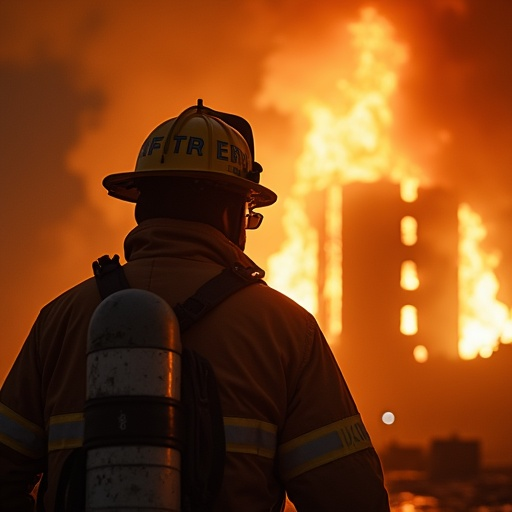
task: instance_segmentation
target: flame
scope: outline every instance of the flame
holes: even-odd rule
[[[271,256],[268,261],[270,270],[272,274],[272,285],[290,296],[309,311],[315,314],[317,310],[317,263],[318,239],[316,231],[310,224],[301,200],[292,196],[286,200],[284,207],[285,211],[283,221],[286,237],[281,251]],[[297,261],[301,263],[292,267],[287,257],[290,255],[297,255]]]
[[[361,21],[347,25],[358,58],[352,82],[341,78],[336,85],[340,95],[340,103],[334,106],[324,104],[320,99],[312,98],[304,103],[302,111],[311,126],[305,137],[303,150],[297,162],[295,181],[289,196],[285,201],[284,229],[287,237],[280,251],[268,258],[268,281],[314,314],[318,313],[318,294],[322,292],[322,300],[326,305],[324,327],[330,340],[336,339],[341,332],[341,271],[342,267],[341,236],[341,185],[355,181],[374,182],[385,177],[398,183],[401,177],[410,177],[413,184],[418,178],[418,170],[393,150],[389,135],[393,117],[388,101],[396,87],[398,75],[397,70],[407,59],[406,48],[394,41],[392,26],[371,7],[361,11]],[[326,267],[324,282],[318,287],[318,234],[307,217],[308,197],[314,191],[327,191],[325,223],[326,227],[325,262]]]
[[[372,182],[387,180],[400,185],[401,200],[411,203],[417,199],[419,187],[431,184],[425,172],[398,152],[391,142],[390,131],[393,121],[390,99],[397,89],[399,68],[408,60],[407,47],[395,40],[393,26],[372,7],[361,10],[359,21],[348,24],[347,28],[356,59],[351,79],[339,78],[336,83],[336,101],[330,104],[312,94],[301,102],[300,110],[309,123],[309,129],[304,138],[302,151],[296,163],[295,180],[289,195],[285,200],[283,221],[285,240],[280,250],[269,258],[267,279],[272,285],[295,300],[315,315],[320,314],[319,321],[332,344],[341,334],[342,283],[341,210],[342,186],[351,182]],[[460,266],[459,277],[460,327],[459,354],[461,358],[489,357],[501,342],[512,342],[512,322],[509,309],[495,299],[499,285],[493,272],[497,265],[496,256],[484,254],[479,245],[484,231],[477,215],[466,205],[462,205],[459,212],[460,234]],[[415,290],[421,286],[414,261],[407,261],[402,264],[401,285],[404,290]],[[401,331],[413,336],[418,330],[416,308],[407,304],[401,310]],[[401,221],[401,240],[404,245],[413,246],[417,241],[417,220],[407,215]],[[425,361],[428,356],[427,348],[420,346],[414,355],[417,361]]]
[[[499,288],[499,284],[494,272],[499,262],[499,255],[495,253],[487,253],[479,247],[488,234],[479,215],[473,211],[468,204],[461,204],[458,211],[459,227],[459,315],[460,330],[459,353],[463,359],[472,359],[478,355],[489,358],[498,347],[500,342],[508,343],[512,341],[510,335],[511,313],[508,307],[496,299]]]

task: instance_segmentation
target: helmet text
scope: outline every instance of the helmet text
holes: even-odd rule
[[[247,154],[240,148],[226,141],[216,140],[216,157],[218,160],[227,161],[240,166],[243,169],[247,169],[249,163]],[[180,135],[173,136],[172,153],[177,154],[184,153],[188,155],[196,154],[198,156],[203,156],[203,151],[205,143],[203,138],[194,136]],[[163,136],[156,136],[147,140],[141,150],[140,157],[151,156],[155,150],[162,150],[165,155],[169,149],[169,138],[162,149]]]

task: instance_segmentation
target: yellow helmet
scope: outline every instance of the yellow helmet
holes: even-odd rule
[[[103,184],[111,196],[128,201],[135,202],[139,195],[138,184],[139,178],[162,177],[189,177],[214,181],[232,189],[246,191],[252,207],[259,207],[271,205],[278,199],[275,193],[259,184],[259,178],[262,171],[261,165],[254,161],[254,145],[251,127],[246,120],[238,116],[215,111],[203,105],[202,100],[198,100],[197,105],[187,108],[178,117],[167,120],[153,130],[143,144],[137,159],[135,171],[108,175],[103,179]]]

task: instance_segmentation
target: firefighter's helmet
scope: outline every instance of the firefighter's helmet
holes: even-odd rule
[[[162,177],[188,177],[213,181],[227,188],[247,193],[247,197],[251,207],[271,206],[277,199],[276,193],[259,184],[259,178],[263,168],[254,159],[254,145],[251,127],[246,120],[238,116],[215,111],[203,105],[202,100],[198,100],[197,105],[187,108],[178,117],[167,120],[153,130],[143,144],[136,162],[135,171],[108,175],[103,179],[103,184],[111,196],[127,201],[135,202],[139,195],[138,183],[141,178]]]

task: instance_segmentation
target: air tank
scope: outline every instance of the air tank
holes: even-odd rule
[[[90,321],[87,350],[87,385],[85,411],[84,444],[86,451],[86,512],[154,511],[169,512],[180,510],[180,413],[181,347],[178,322],[172,308],[158,295],[145,290],[127,289],[112,294],[97,307]]]

